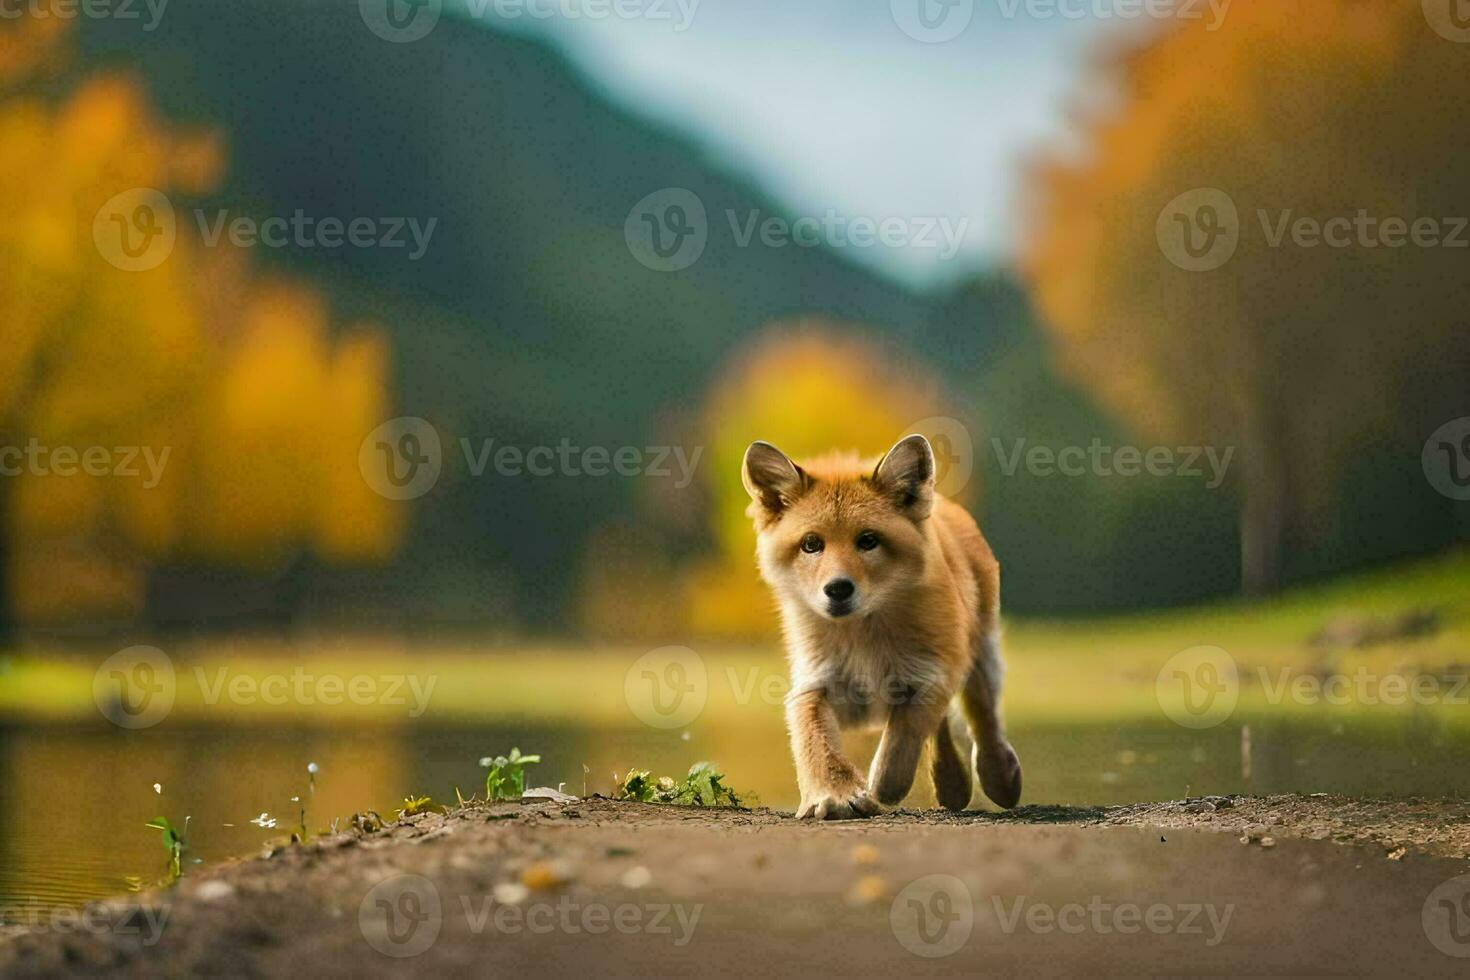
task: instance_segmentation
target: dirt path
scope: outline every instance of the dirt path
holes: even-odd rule
[[[1167,973],[1464,975],[1470,952],[1470,805],[1418,802],[1364,803],[1329,797],[1277,797],[1266,799],[1220,798],[1118,808],[1027,807],[1006,815],[902,812],[862,822],[818,825],[768,811],[697,810],[595,800],[472,806],[451,814],[414,817],[375,833],[347,832],[191,875],[177,888],[91,906],[76,923],[41,922],[0,944],[0,971],[7,975],[491,976],[508,975],[882,975]]]

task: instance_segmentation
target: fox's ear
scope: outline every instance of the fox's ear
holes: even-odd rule
[[[742,469],[742,481],[749,495],[770,515],[777,515],[796,501],[807,490],[808,478],[804,471],[773,445],[757,440],[749,446],[746,452]]]
[[[921,520],[929,516],[933,505],[935,478],[935,460],[931,446],[923,435],[908,435],[893,446],[875,468],[872,479],[879,489],[886,493],[898,508],[915,520]]]

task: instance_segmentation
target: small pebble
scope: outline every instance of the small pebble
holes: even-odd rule
[[[511,882],[494,885],[493,894],[496,901],[505,905],[518,905],[528,897],[530,890],[523,884]]]
[[[621,883],[623,887],[630,889],[641,889],[650,884],[652,880],[651,872],[644,866],[639,865],[629,869],[621,876]]]
[[[857,881],[849,892],[847,898],[850,905],[866,905],[881,901],[887,896],[887,886],[885,880],[879,875],[865,875]]]
[[[235,894],[235,889],[228,883],[218,880],[208,880],[199,885],[195,892],[196,899],[206,902],[212,902],[229,898]]]
[[[521,873],[521,884],[534,891],[547,891],[555,889],[566,883],[571,877],[565,868],[559,867],[547,862],[537,862],[524,869]]]

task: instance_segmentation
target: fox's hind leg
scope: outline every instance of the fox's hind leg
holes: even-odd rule
[[[983,637],[976,652],[975,662],[965,683],[961,696],[963,707],[974,739],[973,762],[985,795],[998,806],[1007,809],[1015,807],[1020,800],[1022,788],[1022,773],[1018,757],[1006,738],[999,708],[1003,667],[1000,659],[998,631],[992,630]]]
[[[933,750],[930,772],[937,800],[942,807],[951,811],[961,811],[968,807],[973,789],[968,765],[956,744],[950,718],[947,713],[940,721],[933,738]]]

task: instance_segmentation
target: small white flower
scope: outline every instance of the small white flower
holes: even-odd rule
[[[162,788],[160,783],[155,782],[153,785],[156,794],[161,795]]]
[[[266,812],[262,812],[259,816],[249,821],[251,823],[265,829],[275,828],[277,825],[277,820],[269,816]]]
[[[307,770],[309,774],[314,775],[319,772],[319,768],[316,762],[312,762],[307,765]]]

